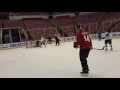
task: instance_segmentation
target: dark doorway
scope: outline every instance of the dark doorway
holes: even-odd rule
[[[3,44],[7,43],[11,43],[10,40],[9,30],[3,30],[2,37],[2,42]]]
[[[25,36],[23,32],[22,33],[20,28],[14,28],[10,29],[12,28],[5,29],[4,27],[2,34],[2,42],[3,44],[10,43],[20,42],[22,36],[22,38],[25,38]]]
[[[20,42],[19,29],[11,29],[12,42],[12,43],[19,42]]]

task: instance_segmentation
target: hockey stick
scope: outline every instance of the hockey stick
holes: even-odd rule
[[[98,50],[104,50],[104,45],[102,49],[93,48],[93,49]]]

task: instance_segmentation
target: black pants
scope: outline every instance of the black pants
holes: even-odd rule
[[[81,63],[82,69],[84,71],[89,71],[88,63],[87,62],[87,58],[89,54],[90,50],[91,49],[82,49],[81,51],[80,49],[79,55]]]
[[[59,40],[56,40],[56,47],[58,43],[59,46],[60,45]]]
[[[110,38],[109,40],[105,40],[105,44],[108,44],[106,43],[111,44],[112,44],[112,40]]]
[[[46,48],[46,46],[45,42],[41,42],[41,46],[43,43],[45,46]]]
[[[35,44],[37,45],[33,47],[40,47],[42,46],[38,43]]]
[[[99,36],[99,40],[101,40],[101,36]]]

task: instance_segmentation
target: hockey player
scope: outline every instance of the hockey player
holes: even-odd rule
[[[106,47],[105,51],[109,50],[108,49],[107,43],[108,44],[109,44],[111,48],[111,50],[113,50],[112,45],[112,36],[110,28],[107,29],[109,30],[105,30],[105,38],[104,36],[105,40],[105,49]]]
[[[37,45],[35,46],[33,47],[41,47],[40,41],[38,39],[35,44]]]
[[[42,46],[43,43],[46,48],[45,40],[42,36],[40,42]]]
[[[79,53],[79,57],[81,62],[82,70],[82,72],[79,72],[83,75],[88,74],[89,73],[89,69],[88,65],[87,60],[89,53],[92,48],[92,42],[88,32],[85,30],[84,30],[82,25],[78,25],[77,28],[78,32],[77,30],[77,35],[76,36],[77,42],[74,42],[74,48],[78,48],[79,46],[80,50]]]
[[[60,45],[59,40],[60,42],[59,37],[59,35],[57,35],[55,34],[56,45],[55,46],[59,45],[58,46]]]
[[[100,31],[98,34],[99,42],[101,39],[102,33],[101,35]]]

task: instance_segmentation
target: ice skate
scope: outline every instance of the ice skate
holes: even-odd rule
[[[109,50],[107,49],[106,47],[105,51]]]
[[[88,76],[89,72],[88,70],[87,71],[83,71],[79,73],[84,76]]]

